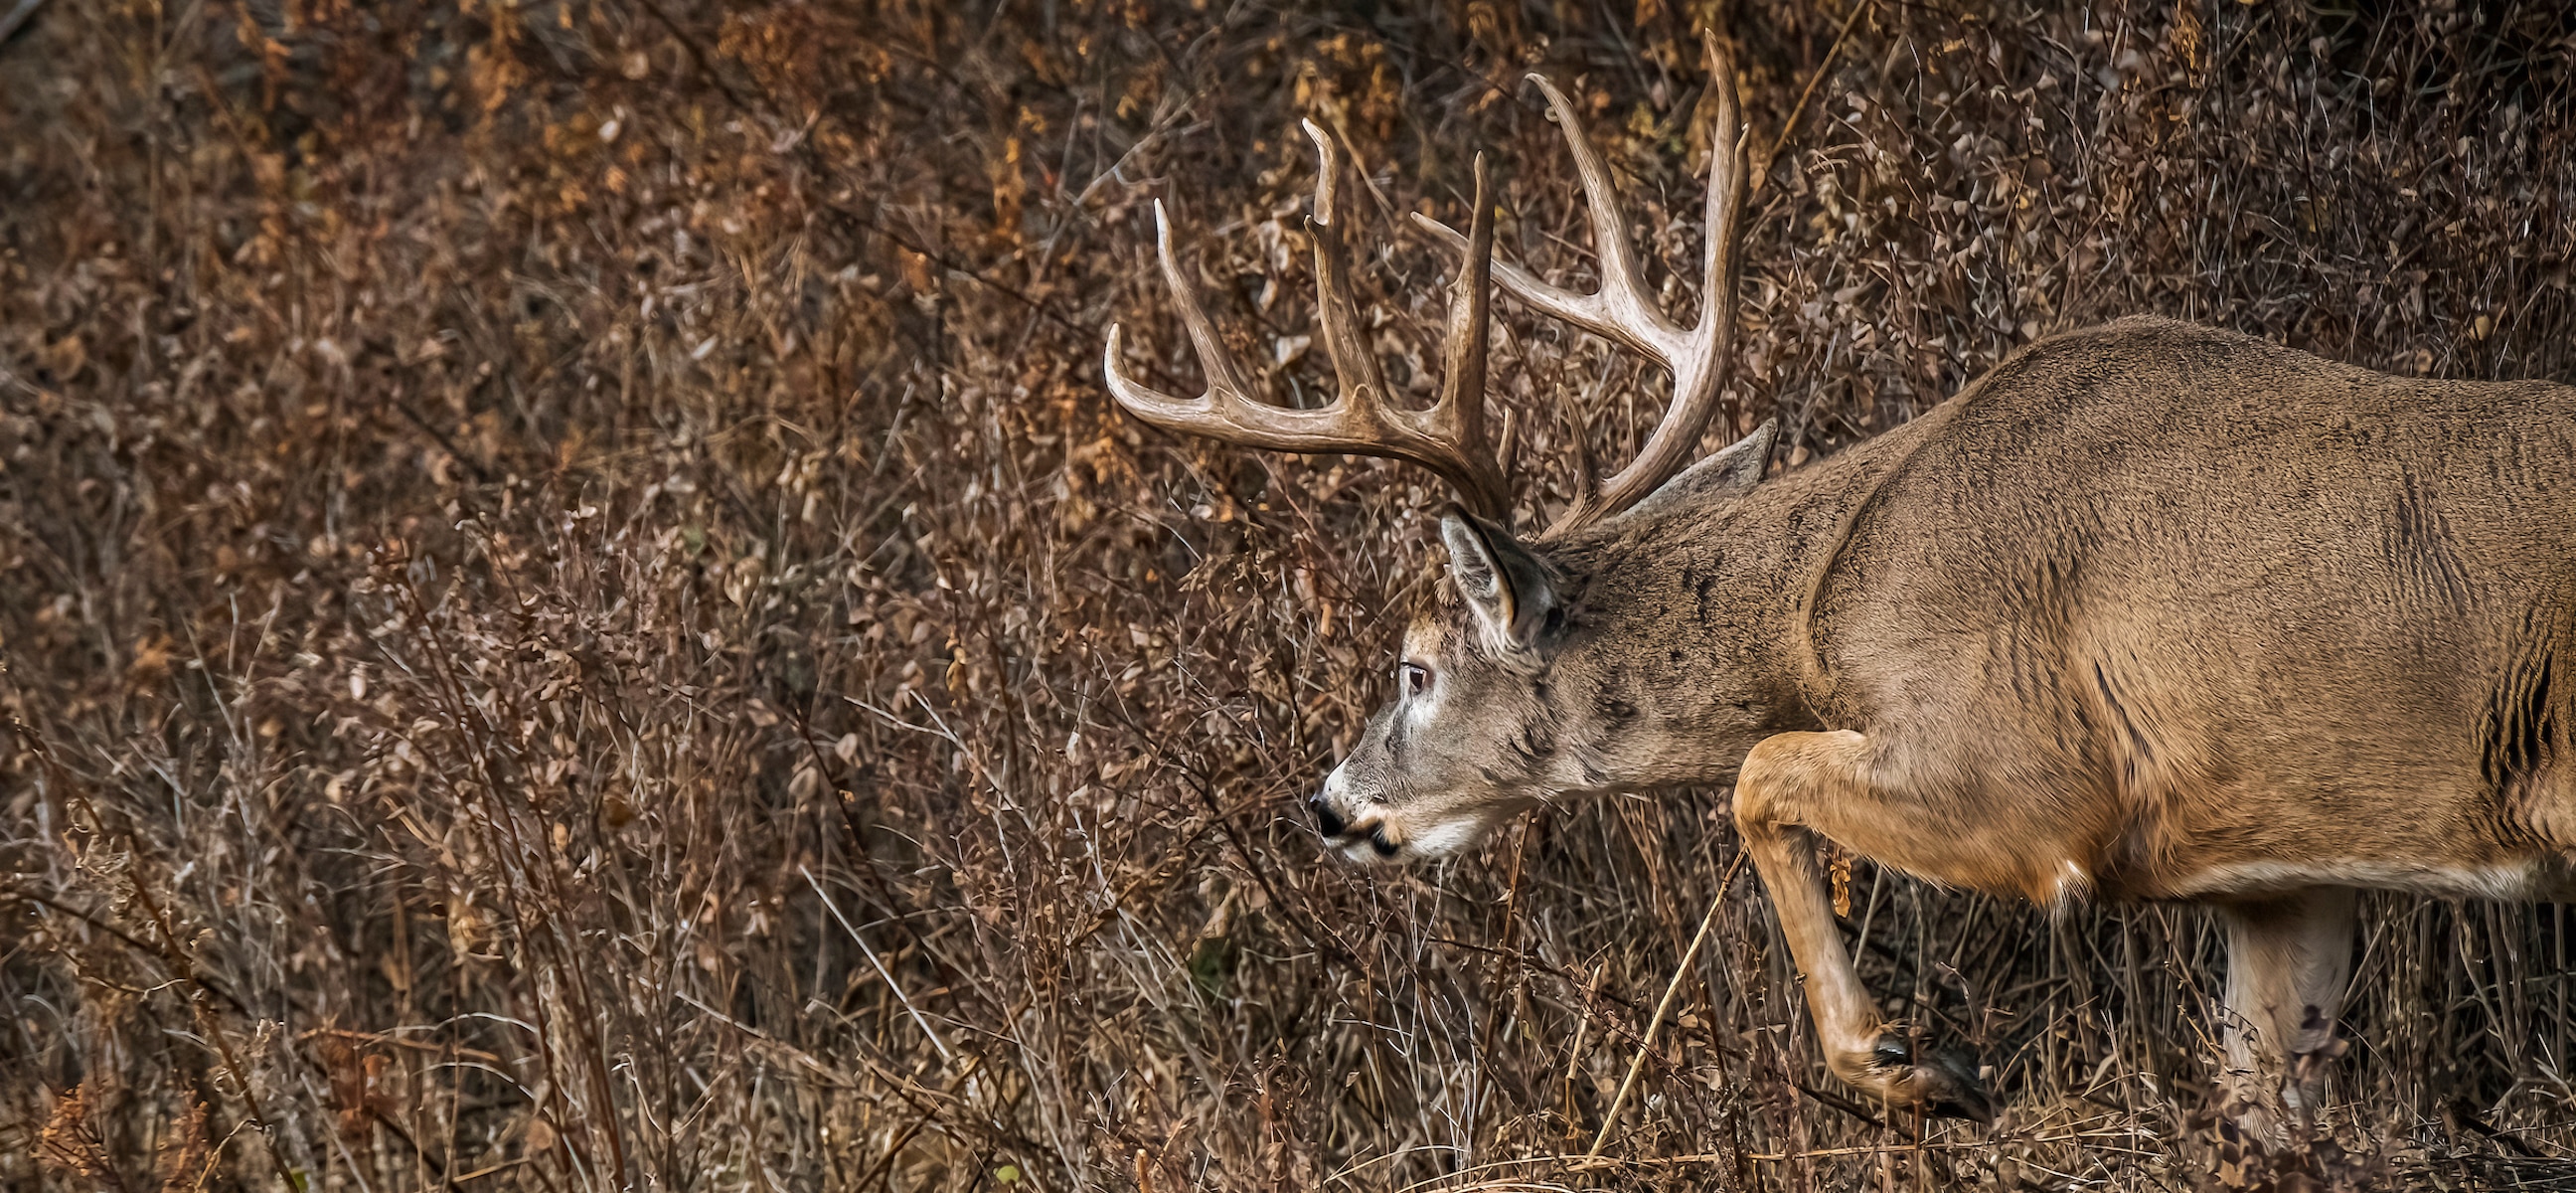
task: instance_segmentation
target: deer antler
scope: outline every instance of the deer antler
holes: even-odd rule
[[[1534,74],[1571,149],[1582,181],[1602,275],[1598,291],[1582,295],[1549,284],[1509,260],[1493,263],[1495,277],[1516,297],[1542,313],[1618,341],[1664,364],[1672,374],[1672,396],[1662,419],[1631,462],[1612,476],[1598,479],[1548,530],[1550,536],[1632,507],[1691,461],[1699,438],[1715,413],[1732,363],[1735,295],[1747,177],[1743,126],[1731,62],[1712,37],[1703,36],[1718,112],[1710,153],[1703,309],[1694,328],[1677,327],[1657,306],[1641,276],[1636,255],[1622,223],[1608,170],[1583,134],[1572,104],[1547,78]],[[1470,238],[1417,213],[1413,218],[1427,231],[1455,247],[1470,248]]]
[[[1159,427],[1239,445],[1304,453],[1351,453],[1397,458],[1420,464],[1446,479],[1469,510],[1496,522],[1509,520],[1509,493],[1502,460],[1486,439],[1484,399],[1492,228],[1484,157],[1475,159],[1475,205],[1468,235],[1457,239],[1466,261],[1452,289],[1441,396],[1429,409],[1409,410],[1389,406],[1385,376],[1358,320],[1349,285],[1347,250],[1337,208],[1337,154],[1328,135],[1310,121],[1303,124],[1322,160],[1308,229],[1313,240],[1320,328],[1336,374],[1339,393],[1321,409],[1293,409],[1257,399],[1250,375],[1226,348],[1174,258],[1169,221],[1158,199],[1155,208],[1160,266],[1209,383],[1204,396],[1185,400],[1147,388],[1121,371],[1121,329],[1111,326],[1103,361],[1108,385],[1119,403],[1136,416]]]

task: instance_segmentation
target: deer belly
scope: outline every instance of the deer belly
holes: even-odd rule
[[[2456,863],[2431,859],[2407,860],[2321,857],[2312,859],[2272,859],[2230,862],[2202,867],[2180,876],[2149,897],[2205,899],[2256,898],[2323,886],[2337,886],[2404,891],[2432,895],[2469,898],[2528,899],[2555,885],[2553,872],[2565,869],[2538,858]]]

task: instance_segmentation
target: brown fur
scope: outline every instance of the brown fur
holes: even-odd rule
[[[1373,853],[1455,850],[1520,806],[1576,793],[1738,782],[1737,814],[1811,991],[1811,1008],[1835,1072],[1890,1101],[1986,1109],[1972,1073],[1951,1059],[1914,1056],[1854,979],[1807,847],[1812,833],[1923,879],[2048,903],[2083,897],[2203,899],[2238,909],[2230,1000],[2253,1034],[2230,1034],[2236,1062],[2273,1071],[2331,1020],[2350,949],[2347,887],[2537,898],[2569,890],[2576,806],[2576,387],[2392,378],[2224,332],[2140,317],[2037,342],[1924,417],[1804,470],[1755,485],[1684,475],[1636,509],[1525,551],[1556,618],[1518,637],[1476,624],[1477,600],[1418,624],[1407,645],[1439,677],[1427,695],[1391,704],[1318,798]],[[2347,908],[2304,920],[2279,908]]]

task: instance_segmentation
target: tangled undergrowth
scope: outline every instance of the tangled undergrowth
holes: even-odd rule
[[[1571,277],[1590,268],[1571,169],[1522,74],[1543,69],[1580,97],[1658,261],[1695,260],[1707,24],[1736,48],[1757,160],[1735,390],[1746,419],[1780,415],[1797,464],[1911,417],[2036,335],[2139,311],[2195,318],[2398,373],[2576,376],[2576,17],[2543,2],[1931,4],[1886,0],[1296,6],[1079,0],[982,5],[564,0],[54,0],[0,48],[0,990],[0,1184],[47,1189],[1698,1188],[2488,1188],[2561,1179],[2576,1142],[2568,1083],[2570,930],[2562,908],[2376,899],[2324,1122],[2287,1154],[2232,1137],[2209,1113],[2215,934],[2189,908],[2091,907],[2061,918],[1856,869],[1850,928],[1893,1011],[1981,1049],[2010,1108],[1994,1128],[1884,1120],[1824,1078],[1756,883],[1731,887],[1599,1160],[1584,1154],[1735,851],[1719,790],[1548,812],[1450,867],[1368,874],[1326,865],[1296,805],[1382,692],[1393,618],[1435,559],[1422,474],[1369,460],[1253,458],[1166,437],[1115,414],[1098,380],[1101,332],[1119,319],[1169,389],[1198,376],[1148,262],[1152,198],[1167,198],[1220,316],[1292,393],[1319,382],[1301,265],[1309,116],[1349,145],[1374,238],[1363,274],[1393,377],[1420,392],[1447,263],[1394,217],[1456,214],[1471,153],[1495,151],[1505,251]],[[1577,454],[1619,460],[1654,416],[1655,378],[1626,356],[1501,304],[1494,363],[1532,513],[1565,499]]]

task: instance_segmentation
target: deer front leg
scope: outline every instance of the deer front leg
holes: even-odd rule
[[[2222,906],[2229,947],[2225,1035],[2230,1093],[2243,1104],[2250,1126],[2275,1134],[2268,1120],[2276,1092],[2292,1115],[2303,1121],[2311,1119],[2322,1094],[2321,1066],[2298,1062],[2327,1048],[2351,969],[2356,893],[2347,887],[2320,887],[2267,899]]]
[[[1858,977],[1838,930],[1815,849],[1816,814],[1830,808],[1849,819],[1870,796],[1865,777],[1864,736],[1845,732],[1779,734],[1764,740],[1750,752],[1740,772],[1734,810],[1741,834],[1770,895],[1772,905],[1802,978],[1812,1019],[1830,1069],[1842,1080],[1891,1104],[1989,1121],[1995,1109],[1971,1062],[1950,1053],[1918,1054],[1911,1037],[1889,1029]]]

